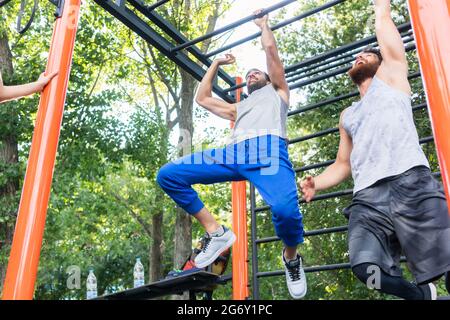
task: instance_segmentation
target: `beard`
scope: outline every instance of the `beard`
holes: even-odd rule
[[[261,80],[253,83],[249,85],[247,85],[248,94],[250,94],[255,91],[262,88],[267,85],[268,82],[264,79]]]
[[[359,86],[360,85],[366,80],[375,76],[377,71],[380,66],[380,64],[376,63],[364,63],[366,64],[358,65],[354,66],[353,68],[348,71],[348,74],[354,83]]]

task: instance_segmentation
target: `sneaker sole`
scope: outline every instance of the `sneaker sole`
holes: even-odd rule
[[[304,290],[301,294],[297,295],[293,294],[293,293],[289,287],[288,285],[288,290],[292,298],[297,300],[305,297],[307,293],[307,282],[305,282],[305,286]],[[306,279],[306,278],[304,271],[302,274],[302,277],[305,277],[305,281]]]
[[[236,239],[236,237],[233,232],[232,236],[224,246],[217,250],[215,254],[208,260],[202,263],[198,263],[194,261],[197,268],[202,268],[206,267],[214,262],[224,250],[228,249],[231,245],[232,246]]]
[[[434,284],[430,284],[432,285],[428,285],[430,286],[431,296],[431,300],[437,300],[437,289],[435,285]]]
[[[300,299],[304,298],[306,296],[307,292],[307,288],[305,286],[305,290],[302,294],[298,295],[294,295],[288,287],[288,290],[292,298],[297,300]]]

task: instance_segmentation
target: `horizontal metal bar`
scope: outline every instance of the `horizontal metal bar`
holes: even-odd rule
[[[311,165],[304,166],[299,168],[295,168],[294,171],[297,173],[303,172],[328,166],[334,163],[336,161],[334,160],[330,160]]]
[[[309,66],[309,65],[323,61],[327,59],[356,48],[362,47],[366,45],[370,44],[376,41],[376,36],[374,35],[363,39],[340,47],[310,58],[298,63],[292,65],[285,68],[285,73],[288,73],[292,71],[296,70],[301,67]],[[400,33],[404,32],[412,28],[410,23],[406,23],[397,27]]]
[[[310,66],[305,69],[296,70],[286,74],[287,82],[293,82],[305,78],[309,77],[318,73],[332,69],[332,68],[341,66],[348,63],[349,65],[354,59],[354,55],[358,53],[362,49],[358,48],[356,50],[352,50],[351,53],[341,56],[332,59],[327,61],[322,61],[321,63]],[[406,37],[403,41],[406,44],[410,42],[414,41],[414,37],[408,37],[408,36],[413,34],[413,30],[409,30],[402,35],[402,37]],[[232,86],[224,90],[224,92],[229,92],[246,86],[246,82],[240,83],[242,84]],[[414,49],[415,45],[408,47],[408,51]],[[304,74],[304,73],[314,70],[314,71],[308,74]],[[325,67],[315,70],[317,68],[321,67],[323,66]]]
[[[295,115],[308,111],[319,108],[320,107],[328,105],[345,100],[350,98],[355,97],[360,95],[359,91],[355,91],[350,93],[335,97],[315,103],[306,106],[290,112],[288,113],[288,117],[291,116]]]
[[[300,88],[304,86],[318,82],[338,75],[343,74],[350,70],[351,66],[352,65],[349,65],[332,71],[325,74],[320,75],[307,80],[304,80],[297,83],[295,83],[289,86],[289,90],[292,90]]]
[[[359,91],[355,91],[350,93],[335,97],[315,103],[306,106],[290,112],[289,111],[288,116],[292,116],[301,113],[315,109],[326,105],[338,102],[354,97],[359,96]],[[409,75],[408,78],[410,80],[417,78],[421,76],[420,72],[416,72]]]
[[[347,72],[351,68],[351,65],[346,66],[329,72],[306,80],[295,83],[289,86],[290,91],[291,90],[296,89],[327,79]],[[408,45],[405,48],[406,52],[408,52],[415,49],[416,47],[415,43]],[[304,76],[301,78],[306,78],[310,76],[309,74]],[[293,79],[292,78],[289,82],[293,81]]]
[[[359,52],[360,48],[355,48],[357,49],[352,50],[350,54],[347,54],[343,56],[333,57],[333,59],[326,61],[321,60],[319,64],[307,67],[306,69],[288,71],[290,67],[286,68],[286,75],[288,82],[292,82],[304,78],[308,77],[323,71],[327,71],[333,67],[342,66],[345,62],[349,63],[355,59],[350,57]],[[414,37],[408,37],[413,34],[413,30],[408,30],[400,35],[403,37],[407,37],[402,41],[406,44],[412,41],[414,41]],[[323,65],[327,65],[339,61],[339,62],[332,66],[323,67],[320,71],[316,70],[309,74],[293,78],[292,77],[315,69]],[[246,86],[246,82],[236,85],[232,86],[224,90],[224,92],[229,92]],[[376,37],[372,37],[375,41],[376,44]],[[343,62],[338,60],[345,59]],[[261,35],[258,32],[257,36]],[[209,53],[207,56],[210,57]]]
[[[179,51],[186,48],[217,35],[239,26],[250,21],[254,20],[256,16],[253,14],[230,24],[221,28],[217,29],[210,33],[204,35],[192,40],[181,44],[175,47],[170,51],[174,52]],[[295,0],[284,0],[279,3],[265,9],[262,11],[261,16],[281,8],[290,4],[297,1]]]
[[[348,226],[341,226],[337,227],[327,228],[322,229],[307,231],[305,231],[304,236],[305,237],[335,233],[340,232],[344,232],[348,230]],[[270,237],[258,239],[256,241],[257,244],[273,242],[278,241],[281,239],[275,235],[274,237]]]
[[[318,201],[332,198],[336,198],[349,195],[352,195],[353,191],[353,189],[347,189],[343,190],[319,195],[312,198],[311,201]],[[266,211],[270,210],[270,206],[266,205],[256,208],[255,207],[255,212],[259,212]],[[431,137],[427,137],[422,139],[420,139],[420,143],[422,144],[434,141],[434,139],[431,135]],[[302,197],[299,201],[299,204],[306,203],[306,202]],[[442,174],[440,173],[433,173],[433,176],[439,176]]]
[[[112,0],[93,0],[99,5],[109,12],[134,32],[157,49],[163,54],[165,55],[180,67],[190,74],[199,81],[201,81],[205,73],[204,69],[182,52],[178,52],[174,54],[170,53],[170,49],[173,45],[168,40],[164,38],[132,11],[125,7],[116,5]],[[231,96],[224,94],[222,89],[217,84],[213,84],[213,90],[219,97],[233,104],[234,100]]]
[[[294,171],[297,173],[303,172],[328,166],[332,164],[337,160],[329,160],[323,162],[311,165],[304,166],[299,168],[295,168]],[[431,141],[434,141],[434,139],[429,139],[430,137],[426,138],[428,139],[424,139],[418,142],[421,144],[425,144]],[[426,103],[425,103],[418,106],[417,105],[417,110],[420,109],[425,108],[427,107]],[[441,175],[439,174],[441,173],[436,173],[437,176]]]
[[[339,132],[339,128],[330,128],[325,130],[317,132],[316,133],[300,137],[286,140],[288,141],[288,145],[293,144],[304,141],[334,133]],[[416,111],[424,108],[428,105],[425,103],[412,107],[412,111]]]
[[[325,130],[317,132],[316,133],[300,137],[291,139],[288,139],[288,145],[293,144],[304,141],[327,135],[333,133],[339,132],[339,128],[330,128]]]
[[[363,49],[361,48],[357,48],[349,51],[342,55],[338,55],[333,57],[330,58],[332,59],[323,60],[319,63],[306,67],[306,69],[301,68],[296,70],[292,71],[286,73],[286,77],[289,78],[293,76],[307,71],[312,70],[318,67],[330,64],[343,59],[348,59],[346,58],[352,57],[358,53]],[[413,30],[409,30],[407,31],[402,33],[400,37],[404,38],[403,41],[404,43],[408,43],[414,40]],[[377,44],[376,40],[373,44],[373,46]]]
[[[294,77],[288,78],[287,82],[294,82],[301,79],[310,77],[316,74],[330,70],[337,67],[349,64],[351,67],[353,60],[354,62],[355,58],[352,54],[352,56],[341,61],[336,62],[331,64],[328,64],[322,67],[318,68],[315,66],[309,67],[303,70],[302,69],[293,73]],[[410,51],[415,48],[415,44],[411,45],[406,45],[406,51]],[[410,37],[412,38],[407,38],[405,44],[414,41],[414,38]]]
[[[147,17],[151,21],[164,31],[171,38],[178,43],[187,41],[187,38],[178,31],[172,24],[157,13],[147,10],[146,6],[142,4],[142,2],[138,0],[128,0],[129,3],[136,9]],[[211,65],[212,61],[204,56],[200,49],[194,46],[187,49],[191,54],[201,62],[208,67]],[[222,79],[229,85],[235,85],[235,79],[219,68],[218,72],[218,76]]]
[[[161,6],[170,1],[171,0],[161,0],[149,6],[147,6],[147,10],[152,11]]]
[[[310,273],[314,272],[327,271],[335,270],[350,269],[351,267],[350,263],[343,263],[339,264],[336,264],[320,266],[310,267],[305,267],[304,270],[305,273]],[[278,270],[276,271],[275,271],[258,272],[257,277],[259,278],[270,277],[286,275],[284,270]]]
[[[332,1],[320,7],[311,10],[301,14],[297,16],[271,27],[271,30],[274,31],[281,28],[294,22],[305,18],[316,13],[338,4],[345,1]],[[206,54],[207,57],[211,57],[245,43],[255,39],[261,36],[261,31],[244,38],[222,47],[218,49]]]
[[[232,275],[230,274],[226,274],[228,275],[224,275],[220,276],[218,280],[217,281],[218,284],[225,284],[230,281],[232,280]]]
[[[350,269],[352,264],[348,263],[340,263],[338,264],[325,265],[321,266],[307,267],[304,268],[304,272],[307,273],[326,271],[339,270]],[[283,270],[276,270],[278,271],[258,272],[257,277],[260,278],[267,277],[280,276],[285,275],[285,271]],[[400,259],[400,262],[406,262],[406,259],[403,255]]]
[[[350,195],[353,193],[353,189],[348,189],[340,191],[334,192],[333,192],[320,195],[314,197],[311,201],[316,201],[339,197]],[[260,212],[270,210],[270,206],[266,205],[258,208],[255,208],[255,212]],[[306,203],[305,202],[302,198],[300,201],[299,199],[299,204],[304,203]]]

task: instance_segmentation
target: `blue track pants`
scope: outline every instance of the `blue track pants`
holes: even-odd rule
[[[191,186],[197,184],[210,184],[231,181],[247,180],[253,183],[265,201],[270,206],[272,213],[272,218],[277,236],[281,238],[285,245],[293,247],[303,242],[303,232],[302,217],[299,209],[297,188],[294,170],[288,156],[286,140],[273,135],[267,135],[250,139],[234,144],[229,145],[224,148],[212,149],[194,153],[164,165],[158,172],[157,181],[164,191],[181,207],[189,214],[194,215],[200,211],[204,206],[197,193]]]

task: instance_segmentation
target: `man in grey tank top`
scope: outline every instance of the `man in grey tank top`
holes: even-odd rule
[[[354,182],[354,194],[352,204],[343,211],[349,220],[348,238],[350,261],[354,275],[371,288],[406,299],[436,299],[436,288],[432,282],[445,274],[447,290],[450,289],[449,277],[450,263],[450,219],[443,187],[431,174],[428,162],[419,144],[419,139],[414,123],[411,104],[411,90],[408,80],[408,67],[403,41],[391,17],[390,0],[374,0],[376,17],[376,33],[380,51],[369,48],[358,54],[349,75],[360,91],[361,100],[343,111],[340,118],[340,143],[336,161],[317,177],[307,177],[300,183],[306,202],[310,201],[317,191],[327,189],[340,183],[352,175]],[[400,265],[400,257],[402,252],[406,255],[408,267],[416,279],[414,284],[403,279]]]
[[[307,291],[306,280],[301,257],[297,252],[297,246],[304,242],[302,218],[298,204],[298,194],[293,167],[288,156],[286,137],[286,124],[289,101],[289,89],[285,77],[284,67],[279,57],[275,39],[268,23],[268,16],[263,16],[259,10],[255,15],[255,23],[262,31],[261,40],[266,56],[268,74],[256,69],[251,69],[246,76],[249,98],[236,104],[231,104],[212,96],[212,84],[220,66],[234,63],[235,59],[231,54],[214,61],[202,80],[196,98],[197,103],[219,117],[236,122],[226,147],[197,152],[167,164],[160,169],[157,180],[166,193],[181,207],[199,221],[206,230],[205,243],[202,250],[195,258],[195,265],[199,268],[203,268],[213,263],[221,253],[233,244],[235,236],[232,231],[220,225],[206,208],[192,187],[195,184],[208,184],[229,181],[247,180],[253,183],[272,211],[272,218],[277,236],[283,241],[284,248],[281,254],[284,263],[287,286],[292,298],[299,299],[304,297]]]

